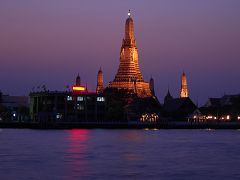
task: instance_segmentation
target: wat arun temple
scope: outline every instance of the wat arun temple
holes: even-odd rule
[[[138,59],[138,50],[136,45],[136,41],[134,35],[134,24],[130,13],[129,11],[128,16],[128,17],[125,24],[125,36],[122,42],[122,45],[120,51],[120,62],[118,70],[116,75],[113,81],[109,82],[108,88],[113,89],[123,89],[130,92],[134,92],[138,97],[148,97],[152,96],[151,88],[149,83],[145,81],[144,80],[142,75],[140,71]]]
[[[120,50],[120,61],[118,70],[113,81],[109,82],[108,86],[104,88],[103,70],[100,68],[97,74],[97,84],[95,92],[89,92],[87,86],[84,86],[78,73],[75,83],[66,91],[48,91],[45,87],[40,91],[34,91],[30,93],[30,117],[33,122],[39,122],[40,126],[51,125],[51,123],[70,123],[68,127],[74,127],[73,123],[84,123],[90,125],[95,123],[98,125],[107,122],[108,125],[118,125],[114,127],[119,127],[119,122],[128,125],[128,122],[138,123],[140,122],[155,123],[161,120],[171,119],[175,120],[185,118],[195,110],[196,106],[189,97],[186,75],[184,71],[181,78],[181,86],[180,95],[178,98],[174,98],[170,93],[169,89],[164,99],[164,103],[162,105],[155,94],[154,87],[154,81],[152,77],[149,81],[145,81],[139,67],[138,54],[138,50],[136,44],[136,40],[134,36],[134,23],[129,11],[125,26],[125,33]]]

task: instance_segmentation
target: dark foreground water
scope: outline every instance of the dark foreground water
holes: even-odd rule
[[[166,179],[240,179],[240,131],[236,130],[106,130],[102,129],[90,130],[41,130],[19,129],[0,129],[0,180],[15,179],[41,179],[45,180],[60,179]]]

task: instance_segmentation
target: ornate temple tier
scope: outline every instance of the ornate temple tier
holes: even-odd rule
[[[109,88],[126,89],[132,91],[134,91],[139,97],[143,97],[152,96],[149,85],[149,83],[144,81],[143,77],[140,71],[138,60],[138,50],[136,46],[136,41],[134,35],[134,27],[133,20],[130,15],[130,13],[129,12],[129,16],[126,21],[125,28],[125,38],[123,39],[121,48],[120,53],[120,63],[117,74],[116,73],[115,79],[111,82],[109,84]]]
[[[109,88],[121,89],[125,89],[135,93],[140,97],[145,97],[152,96],[151,92],[149,88],[149,83],[147,82],[126,82],[120,81],[122,82],[110,82],[109,84]]]

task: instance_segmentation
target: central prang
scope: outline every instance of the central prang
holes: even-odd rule
[[[136,41],[134,35],[134,25],[132,17],[128,13],[128,17],[126,21],[125,28],[125,36],[123,40],[120,52],[120,63],[117,74],[116,75],[113,81],[109,82],[109,88],[112,89],[124,89],[134,93],[139,97],[147,97],[152,96],[149,85],[149,83],[144,81],[143,77],[140,71],[138,60],[138,50],[136,46]]]

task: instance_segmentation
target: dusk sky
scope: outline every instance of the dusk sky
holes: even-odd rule
[[[210,97],[219,97],[225,94],[240,94],[240,0],[234,0],[130,0],[49,0],[0,0],[0,89],[4,94],[17,95],[28,95],[33,87],[45,85],[50,90],[65,90],[64,86],[73,84],[78,73],[80,74],[83,83],[87,83],[90,90],[95,92],[97,76],[97,72],[101,65],[104,75],[104,82],[105,86],[113,79],[118,69],[120,48],[124,34],[124,27],[128,10],[131,9],[135,27],[135,35],[139,52],[139,62],[141,71],[146,81],[152,76],[155,81],[155,90],[161,102],[166,94],[169,85],[171,94],[175,97],[179,97],[181,73],[185,70],[187,77],[190,97],[196,104],[197,100],[201,106]]]

